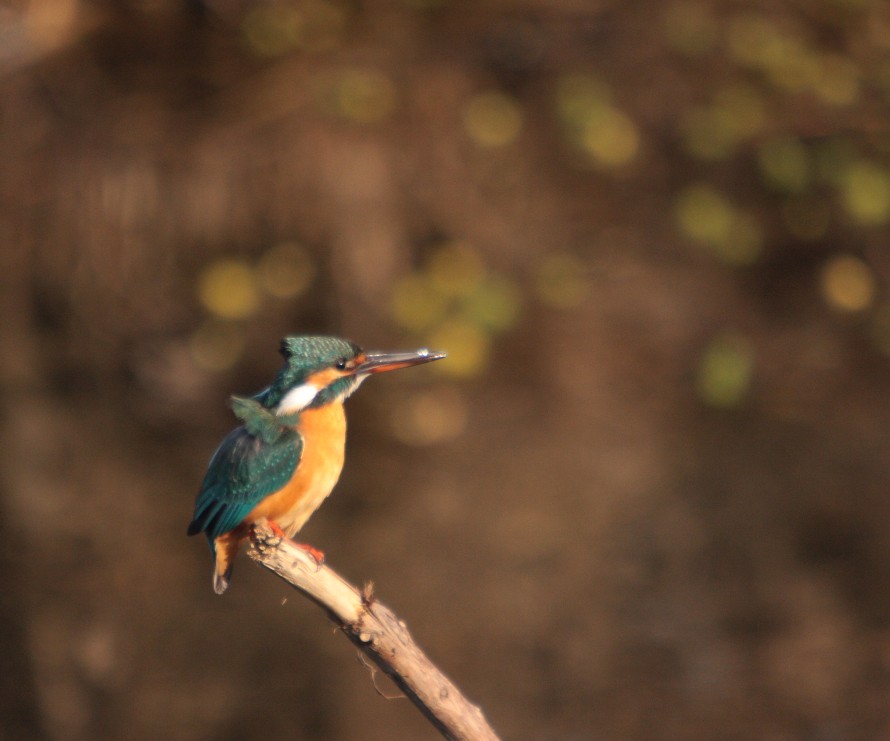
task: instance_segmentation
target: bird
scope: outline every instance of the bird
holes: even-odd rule
[[[212,578],[214,592],[221,595],[229,588],[235,557],[256,522],[265,518],[277,534],[292,538],[329,495],[339,478],[344,462],[346,427],[344,401],[371,375],[439,360],[447,355],[425,349],[407,352],[365,352],[352,341],[336,337],[299,335],[284,337],[279,348],[285,362],[269,386],[252,397],[231,396],[230,407],[241,424],[229,433],[213,453],[195,503],[194,515],[187,529],[187,535],[206,534],[214,559]],[[300,545],[320,562],[325,556],[309,545]]]

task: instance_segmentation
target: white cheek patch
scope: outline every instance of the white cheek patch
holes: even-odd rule
[[[296,387],[287,392],[277,405],[275,411],[276,415],[285,415],[298,413],[310,405],[320,390],[319,387],[307,383]]]

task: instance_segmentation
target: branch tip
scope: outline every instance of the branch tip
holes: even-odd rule
[[[372,607],[376,598],[374,592],[374,581],[368,581],[363,586],[361,592],[361,598],[363,606],[367,609]]]

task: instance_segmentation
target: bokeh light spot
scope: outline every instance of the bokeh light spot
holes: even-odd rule
[[[509,279],[499,276],[492,276],[483,282],[473,294],[467,297],[467,301],[464,309],[466,316],[489,330],[497,332],[503,331],[514,325],[518,318],[521,304],[519,289]]]
[[[596,161],[607,166],[619,166],[629,163],[637,154],[640,143],[638,129],[632,119],[621,111],[610,107],[600,115],[590,118],[585,128],[581,141],[584,148]]]
[[[261,257],[257,267],[257,274],[260,284],[266,292],[274,297],[283,299],[292,298],[301,294],[309,288],[315,276],[315,269],[312,258],[308,251],[300,245],[292,242],[285,242],[272,247]]]
[[[873,303],[876,292],[876,281],[872,270],[862,259],[851,255],[837,255],[825,263],[820,274],[820,287],[824,298],[831,307],[841,312],[858,312],[867,308]]]
[[[490,91],[474,95],[465,106],[463,113],[463,126],[470,138],[478,145],[484,147],[498,147],[513,143],[521,131],[523,117],[521,109],[515,99],[505,93],[497,91]]]
[[[391,79],[383,73],[368,69],[351,69],[343,72],[338,80],[336,95],[338,112],[346,119],[361,124],[373,124],[381,122],[390,116],[395,106],[396,98],[396,88]]]
[[[719,89],[711,105],[693,107],[682,115],[680,124],[687,152],[699,158],[709,160],[720,160],[730,155],[741,141],[759,132],[763,125],[765,114],[762,96],[753,88],[746,85],[736,85]]]
[[[676,202],[676,216],[683,232],[697,241],[708,243],[725,243],[728,239],[734,220],[734,210],[730,203],[711,186],[703,184],[689,186],[681,192]]]
[[[453,242],[439,248],[432,254],[427,267],[430,285],[445,296],[468,296],[476,290],[485,276],[486,270],[478,251],[463,242]]]
[[[192,359],[196,366],[206,371],[217,372],[227,370],[239,360],[243,353],[245,346],[244,330],[236,324],[215,319],[210,319],[205,322],[194,332],[189,341],[189,349]]]
[[[279,4],[261,5],[251,8],[243,22],[243,32],[248,46],[257,54],[264,56],[277,56],[290,51],[302,43],[304,28],[304,17],[296,7]]]
[[[543,303],[559,309],[569,309],[579,306],[586,297],[589,289],[588,280],[584,264],[574,255],[564,252],[558,252],[546,256],[539,265],[536,273],[535,287],[537,295]]]
[[[469,377],[477,374],[487,366],[490,352],[490,337],[473,323],[459,319],[449,319],[441,324],[431,337],[429,343],[431,347],[447,348],[448,354],[448,362],[435,364],[435,368],[441,373],[457,377]]]
[[[557,82],[557,105],[560,116],[565,124],[578,131],[583,131],[588,121],[601,115],[611,107],[611,96],[608,86],[597,78],[585,75],[564,75]]]
[[[202,303],[208,310],[222,318],[233,319],[243,318],[252,314],[257,308],[259,300],[255,273],[246,262],[234,259],[222,259],[210,264],[200,275],[198,281],[198,295]]]
[[[883,224],[890,220],[890,172],[882,166],[866,160],[861,160],[850,164],[840,181],[842,203],[849,214],[856,220],[865,225],[874,225]]]
[[[396,285],[391,298],[390,311],[395,321],[405,328],[417,332],[424,331],[442,319],[447,309],[448,303],[446,298],[439,292],[433,289],[429,281],[425,275],[410,275],[400,280]]]
[[[726,198],[709,184],[690,185],[678,195],[675,206],[675,217],[682,232],[709,249],[716,257],[732,265],[747,265],[759,258],[763,245],[763,232],[755,216],[737,210]]]
[[[636,125],[630,117],[612,105],[610,91],[606,85],[592,76],[578,75],[565,75],[557,83],[557,108],[570,144],[598,164],[607,167],[616,167],[627,164],[636,156],[640,146],[640,136]]]
[[[718,408],[736,408],[743,402],[749,391],[751,381],[754,359],[753,351],[747,339],[735,334],[726,334],[715,338],[711,341],[700,358],[697,372],[696,387],[699,398],[707,405]]]
[[[466,428],[468,419],[468,409],[465,397],[457,389],[450,387],[443,387],[407,396],[397,403],[392,414],[392,427],[394,436],[405,444],[423,446],[442,443],[459,437]]]
[[[809,156],[806,148],[799,139],[788,137],[780,137],[765,142],[760,148],[758,154],[758,160],[764,180],[772,187],[783,192],[797,193],[806,189],[811,180],[811,172]]]

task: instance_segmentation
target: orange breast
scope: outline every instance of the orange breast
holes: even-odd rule
[[[302,455],[296,472],[288,484],[265,499],[253,509],[246,519],[248,523],[263,517],[274,521],[291,537],[297,532],[331,492],[338,479],[343,467],[346,429],[345,415],[342,403],[333,403],[317,409],[307,410],[301,413],[298,429],[303,439]]]

